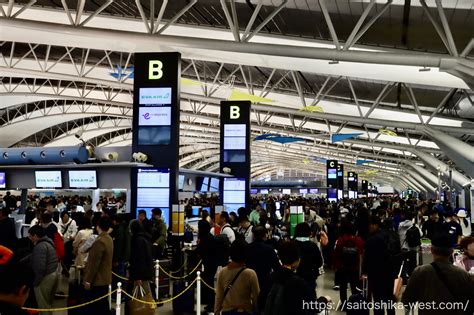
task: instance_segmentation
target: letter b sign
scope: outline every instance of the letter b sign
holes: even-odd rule
[[[157,80],[162,78],[163,74],[162,68],[163,66],[162,62],[159,60],[150,60],[149,63],[149,76],[148,74],[149,80]]]
[[[239,119],[240,117],[240,107],[238,106],[230,106],[230,119]]]

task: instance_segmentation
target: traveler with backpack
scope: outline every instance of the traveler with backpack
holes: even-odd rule
[[[230,253],[231,261],[227,266],[222,269],[217,278],[215,305],[214,308],[216,314],[229,315],[237,314],[244,315],[254,313],[257,309],[257,301],[260,290],[257,276],[254,270],[246,268],[245,264],[247,245],[245,241],[237,240],[230,246]]]
[[[363,255],[364,243],[362,239],[355,235],[355,227],[348,221],[344,219],[341,223],[341,236],[337,239],[334,251],[334,267],[339,276],[338,280],[339,284],[340,298],[342,304],[347,300],[347,284],[350,284],[351,291],[352,295],[357,293],[357,287],[360,275],[361,256]]]
[[[203,219],[198,222],[198,242],[196,251],[201,260],[204,267],[204,272],[201,274],[202,280],[213,287],[214,279],[220,261],[225,260],[225,258],[220,258],[227,253],[223,253],[221,248],[218,248],[218,242],[214,236],[210,233],[211,229],[209,222]],[[205,286],[202,289],[202,301],[204,305],[207,305],[205,309],[208,312],[212,312],[214,304],[214,292]],[[228,262],[228,255],[227,260]]]
[[[315,311],[305,307],[305,303],[316,302],[316,296],[315,292],[296,272],[300,262],[298,247],[295,241],[282,241],[279,245],[278,252],[278,256],[282,264],[282,266],[272,274],[272,281],[273,283],[267,298],[263,315],[304,315],[315,314]]]
[[[311,232],[311,228],[307,223],[303,222],[298,224],[295,228],[295,238],[299,251],[300,262],[297,271],[298,275],[305,280],[310,288],[314,290],[316,289],[316,280],[319,275],[319,270],[322,265],[322,256],[318,246],[314,242],[310,241]]]
[[[405,220],[400,223],[398,231],[403,255],[404,263],[404,270],[409,277],[417,265],[417,255],[420,249],[421,243],[421,238],[422,232],[420,228],[413,222],[415,214],[412,212],[408,211],[404,213],[404,218]]]
[[[235,233],[230,224],[229,223],[230,218],[228,213],[226,211],[222,211],[220,214],[218,223],[220,227],[220,235],[224,235],[228,238],[229,244],[232,244],[235,240]]]
[[[249,244],[253,242],[253,234],[251,222],[249,220],[247,214],[247,210],[242,207],[238,209],[239,217],[239,226],[237,230],[236,239],[244,240]]]
[[[388,315],[395,315],[395,309],[387,307],[393,303],[393,291],[394,281],[401,265],[395,260],[395,250],[391,249],[396,247],[395,241],[389,232],[381,229],[382,223],[379,216],[373,215],[369,217],[369,231],[370,235],[366,242],[363,261],[363,273],[368,276],[369,290],[372,294],[374,302],[381,304],[386,303]],[[381,315],[385,314],[385,309],[381,307],[374,310],[374,315]],[[398,249],[400,245],[398,241]]]

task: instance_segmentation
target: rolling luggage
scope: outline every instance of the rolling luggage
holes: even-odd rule
[[[173,292],[172,296],[174,297],[182,292],[187,289],[185,293],[178,298],[172,301],[173,313],[176,315],[186,314],[190,313],[194,313],[195,297],[195,291],[194,286],[188,289],[190,282],[186,281],[173,281]]]
[[[370,312],[369,308],[364,309],[363,306],[364,306],[364,302],[368,302],[368,280],[366,276],[362,276],[362,292],[354,294],[349,297],[348,302],[346,306],[346,314],[349,315],[368,315],[371,313]]]

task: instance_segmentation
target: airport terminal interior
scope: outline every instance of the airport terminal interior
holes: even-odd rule
[[[403,315],[474,314],[474,149],[474,0],[0,0],[0,315],[40,314],[141,315],[164,314],[280,315],[345,314]]]

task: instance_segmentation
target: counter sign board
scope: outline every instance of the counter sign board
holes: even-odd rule
[[[142,209],[148,211],[155,207],[159,207],[166,212],[163,217],[170,218],[170,213],[173,204],[178,204],[179,131],[180,98],[181,55],[175,51],[165,53],[135,53],[134,58],[134,87],[133,110],[133,135],[132,148],[134,153],[142,152],[148,156],[146,163],[153,167],[146,169],[133,169],[131,176],[132,180],[131,205],[132,212],[135,216],[137,211]],[[161,178],[160,183],[154,182],[151,186],[145,183],[147,178]]]
[[[250,164],[251,160],[250,155],[250,113],[251,101],[221,101],[220,126],[220,171],[223,172],[224,168],[228,168],[232,171],[229,173],[237,178],[233,181],[225,181],[221,186],[221,199],[225,207],[230,208],[238,204],[242,206],[250,206]],[[235,190],[230,189],[230,184],[238,182],[245,190],[239,190],[239,193]]]
[[[328,160],[327,163],[327,196],[329,201],[337,201],[338,197],[338,189],[339,185],[338,172],[338,161],[336,160]]]

